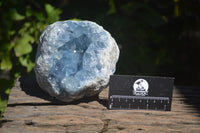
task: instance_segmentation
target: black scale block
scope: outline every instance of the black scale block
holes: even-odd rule
[[[171,111],[172,96],[174,80],[174,78],[170,77],[163,77],[143,76],[138,76],[118,75],[113,75],[110,77],[109,92],[109,100],[108,109],[125,109],[129,110],[134,109],[155,110],[166,111]]]

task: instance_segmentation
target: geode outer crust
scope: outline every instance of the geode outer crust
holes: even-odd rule
[[[93,22],[89,21],[64,21],[60,22],[56,22],[48,26],[41,35],[37,52],[35,64],[35,72],[37,81],[40,87],[47,92],[52,96],[62,101],[68,102],[79,99],[85,96],[90,96],[94,95],[98,93],[108,85],[109,81],[109,77],[115,72],[115,68],[119,55],[119,50],[117,45],[115,41],[107,31],[106,31],[100,26]]]

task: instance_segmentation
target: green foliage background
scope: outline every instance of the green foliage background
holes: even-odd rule
[[[5,71],[5,70],[9,71],[9,75],[7,79],[3,78],[0,79],[0,114],[1,116],[3,111],[6,106],[9,93],[16,80],[18,76],[27,74],[31,75],[33,74],[33,70],[36,51],[37,46],[40,34],[46,26],[54,22],[59,20],[59,16],[62,11],[45,2],[43,3],[37,2],[33,0],[27,1],[20,0],[16,1],[10,0],[7,0],[0,2],[0,9],[1,17],[0,26],[1,24],[0,31],[0,43],[1,41],[0,50],[0,67],[1,71]]]
[[[6,106],[9,93],[19,75],[29,75],[34,76],[33,68],[39,36],[46,26],[56,21],[60,20],[75,19],[90,20],[95,22],[102,26],[111,33],[111,34],[116,40],[120,48],[120,58],[117,67],[117,74],[151,75],[164,76],[172,76],[176,78],[175,83],[181,85],[200,85],[200,66],[198,62],[200,55],[200,0],[192,0],[188,1],[184,0],[164,0],[160,1],[138,0],[59,0],[45,0],[41,1],[33,0],[4,0],[0,2],[0,86],[0,116]],[[7,77],[2,77],[3,73],[6,73]]]

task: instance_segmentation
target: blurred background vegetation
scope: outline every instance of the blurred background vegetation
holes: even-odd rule
[[[58,20],[77,19],[94,21],[109,31],[116,40],[120,48],[120,58],[118,62],[116,74],[131,75],[143,75],[166,76],[170,76],[175,77],[175,85],[181,85],[200,86],[200,80],[199,62],[200,52],[200,0],[164,0],[160,1],[152,0],[82,0],[45,0],[41,1],[33,0],[2,0],[0,3],[0,116],[7,103],[8,95],[16,80],[20,75],[27,75],[34,76],[33,68],[39,36],[46,26]]]

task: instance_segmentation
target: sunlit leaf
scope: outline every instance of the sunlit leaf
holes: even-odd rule
[[[56,9],[52,6],[49,4],[45,4],[45,10],[47,14],[47,23],[50,24],[54,22],[59,20],[59,16],[62,11],[60,9]]]
[[[30,60],[29,61],[27,67],[27,72],[31,72],[33,69],[35,65],[35,63]]]
[[[33,42],[34,42],[34,38],[28,34],[25,34],[24,36],[17,41],[15,47],[14,48],[15,54],[18,58],[19,57],[26,54],[30,53],[32,51],[32,47],[30,43]]]
[[[13,20],[21,20],[25,19],[25,16],[22,15],[18,13],[16,9],[11,9],[9,13],[10,14],[10,18]]]
[[[19,62],[20,62],[22,66],[27,66],[28,62],[28,61],[27,57],[25,57],[21,56],[20,58],[19,56]]]
[[[5,55],[2,59],[0,65],[1,70],[10,70],[12,67],[12,63],[9,56],[7,55],[8,56]]]
[[[54,7],[49,4],[45,4],[45,9],[47,13],[47,15],[49,15],[55,10]]]

